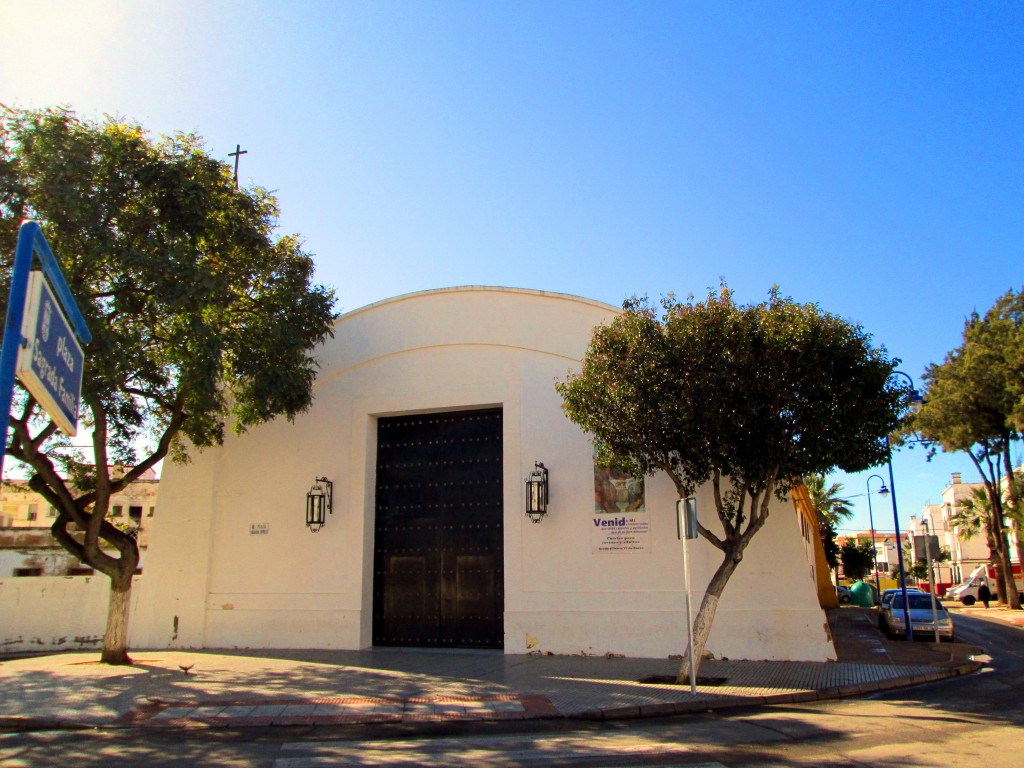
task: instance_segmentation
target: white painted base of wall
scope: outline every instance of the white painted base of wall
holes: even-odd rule
[[[205,648],[237,648],[240,642],[252,643],[251,647],[274,649],[312,648],[319,649],[360,649],[360,612],[340,610],[311,610],[303,608],[294,610],[207,610]]]
[[[28,577],[0,579],[0,650],[6,653],[100,648],[105,628],[109,598],[109,579],[102,575],[94,576],[80,576]],[[138,591],[133,588],[133,609],[138,599]]]
[[[790,661],[836,661],[837,657],[824,611],[819,608],[767,611],[747,610],[718,611],[709,638],[707,649],[720,659]]]
[[[518,611],[505,613],[505,654],[549,653],[576,655],[620,654],[628,657],[664,658],[685,652],[685,620],[681,613],[667,611]],[[103,577],[37,577],[0,580],[0,650],[7,652],[35,652],[99,647],[105,624],[110,583]],[[295,648],[358,649],[366,646],[360,640],[361,622],[370,619],[357,611],[332,610],[314,611],[305,608],[297,610],[208,609],[205,642],[178,641],[170,634],[157,640],[150,632],[140,646],[156,648],[191,647],[221,648],[256,647],[280,649]],[[719,610],[707,648],[717,658],[761,660],[825,661],[837,658],[820,610],[777,610],[769,616],[758,610]],[[136,580],[133,597],[133,613],[139,599],[141,578]]]
[[[505,612],[506,643],[505,652],[511,654],[544,653],[579,655],[621,655],[640,658],[663,658],[684,653],[686,648],[685,615],[678,612],[658,611],[624,611],[612,612],[604,611],[537,611]],[[767,618],[764,611],[718,610],[706,650],[718,658],[761,660],[825,661],[836,659],[834,647],[829,638],[823,612],[819,610],[793,611],[778,611]]]

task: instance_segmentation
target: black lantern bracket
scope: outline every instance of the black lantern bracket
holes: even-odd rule
[[[535,462],[535,468],[525,480],[526,486],[526,516],[534,523],[538,523],[547,515],[548,495],[548,470],[542,462]]]
[[[314,484],[306,495],[306,524],[312,532],[316,533],[324,526],[326,519],[326,514],[333,514],[333,483],[325,477],[315,477]]]

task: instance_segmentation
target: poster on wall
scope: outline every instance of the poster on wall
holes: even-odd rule
[[[627,474],[594,465],[595,505],[592,521],[591,538],[593,553],[650,553],[650,536],[649,519],[645,509],[644,478],[634,478]]]

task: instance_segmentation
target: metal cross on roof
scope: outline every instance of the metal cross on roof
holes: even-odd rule
[[[236,190],[238,187],[238,172],[239,158],[241,154],[245,154],[249,151],[240,149],[240,144],[236,144],[236,152],[228,153],[228,157],[235,157],[234,168],[234,179]]]

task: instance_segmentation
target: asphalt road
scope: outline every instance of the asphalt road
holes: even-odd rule
[[[433,737],[415,737],[395,729],[368,737],[310,732],[304,738],[267,731],[234,733],[207,729],[174,733],[143,731],[96,731],[11,734],[0,737],[0,766],[24,766],[259,766],[269,768],[318,768],[322,766],[399,766],[428,765],[482,768],[493,766],[666,766],[750,768],[773,766],[874,766],[878,768],[957,765],[1016,768],[1024,762],[1024,698],[1019,693],[1024,674],[1024,630],[960,614],[955,617],[958,639],[986,648],[991,659],[979,674],[880,694],[870,698],[669,719],[624,721],[610,724],[524,723],[511,732],[476,727]]]

